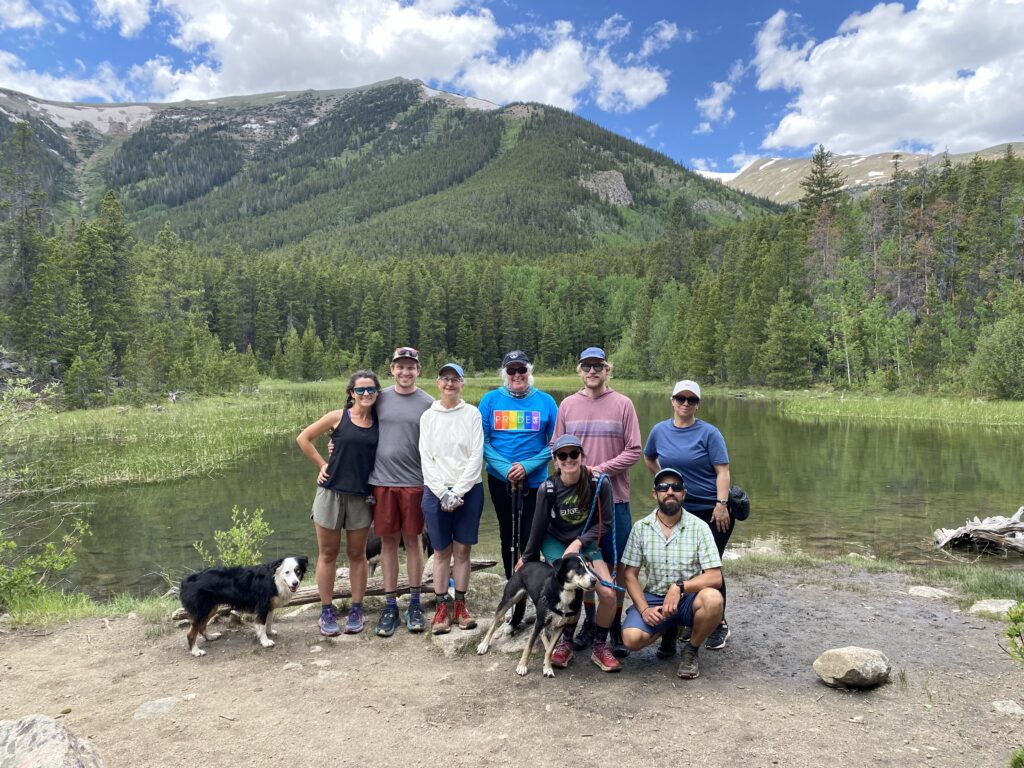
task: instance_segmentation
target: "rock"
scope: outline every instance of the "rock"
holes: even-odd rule
[[[1001,619],[1005,619],[1008,612],[1016,606],[1016,601],[1005,599],[988,599],[975,602],[968,610],[970,614],[989,616]]]
[[[994,710],[1002,714],[1024,718],[1024,707],[1021,707],[1016,701],[1008,700],[991,702]]]
[[[461,630],[455,625],[448,634],[430,636],[431,644],[442,651],[446,658],[453,658],[468,649],[475,653],[475,646],[482,638],[483,633],[489,625],[489,621],[479,622],[476,628],[468,630]]]
[[[147,702],[139,706],[133,714],[133,718],[137,720],[142,719],[147,719],[164,715],[172,711],[179,701],[178,697],[166,697]]]
[[[346,673],[341,671],[333,670],[319,670],[317,677],[320,682],[326,682],[340,679],[346,677]]]
[[[314,645],[309,648],[309,652],[312,653],[319,653],[323,651],[323,647],[319,645]]]
[[[908,593],[912,596],[930,599],[938,599],[955,598],[955,595],[945,590],[929,586],[917,585],[909,588]]]
[[[96,748],[90,741],[77,737],[64,725],[49,717],[42,715],[30,715],[17,720],[0,720],[0,766],[45,766],[49,768],[104,768],[105,764]]]
[[[312,662],[313,665],[319,668],[325,668],[331,666],[332,661],[328,659],[319,659]]]
[[[282,671],[301,670],[303,667],[301,663],[295,662],[288,662],[283,666]]]
[[[578,183],[583,187],[599,196],[604,201],[616,206],[632,206],[634,202],[632,195],[626,184],[623,174],[618,170],[594,171],[579,179]]]
[[[888,682],[891,666],[886,656],[880,651],[852,646],[828,650],[820,655],[813,663],[814,670],[827,686],[841,688],[850,687],[861,688],[869,688]]]

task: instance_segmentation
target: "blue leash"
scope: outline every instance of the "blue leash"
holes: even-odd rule
[[[582,530],[586,531],[592,519],[598,500],[602,484],[609,478],[605,473],[600,473],[598,478],[591,504],[590,512]],[[613,566],[616,570],[612,572],[612,579],[616,578],[617,574],[617,564],[616,523],[613,503],[611,512],[612,522],[612,546],[614,562]],[[627,591],[624,588],[614,583],[601,578],[595,573],[588,568],[588,572],[602,585],[624,593]]]

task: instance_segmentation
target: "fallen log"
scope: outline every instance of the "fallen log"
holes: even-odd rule
[[[1021,507],[1012,517],[994,516],[981,520],[977,517],[965,522],[965,525],[954,529],[939,528],[934,533],[937,548],[974,546],[1006,552],[1013,551],[1024,555],[1024,507]]]
[[[349,568],[337,568],[333,599],[350,598],[352,594],[349,579]],[[316,585],[310,585],[297,590],[288,604],[288,607],[316,602],[320,599]],[[368,578],[366,596],[377,596],[385,594],[382,575]],[[483,570],[497,565],[496,560],[482,560],[472,559],[471,564],[471,571]],[[408,593],[410,589],[408,578],[400,574],[398,582],[397,593],[402,594]],[[170,620],[179,621],[189,618],[183,607],[171,613]],[[424,569],[422,584],[430,585],[432,581],[432,570],[429,566]],[[224,615],[230,612],[230,606],[223,605],[218,608],[217,615]]]

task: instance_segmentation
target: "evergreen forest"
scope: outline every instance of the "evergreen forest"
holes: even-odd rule
[[[58,172],[26,120],[7,130],[0,155],[0,338],[6,363],[40,382],[60,381],[63,403],[72,408],[146,402],[180,391],[201,395],[254,387],[263,376],[305,381],[331,377],[358,366],[383,370],[395,345],[419,347],[427,370],[445,359],[459,360],[470,371],[494,371],[507,349],[524,348],[541,371],[570,369],[580,349],[593,344],[606,348],[620,376],[783,388],[828,387],[1024,399],[1024,163],[1009,146],[1002,157],[908,173],[896,161],[889,185],[851,200],[824,147],[816,150],[800,204],[783,210],[676,172],[669,160],[557,110],[504,123],[489,114],[411,101],[406,88],[363,93],[364,102],[324,116],[309,134],[256,162],[227,129],[210,128],[175,139],[158,120],[121,143],[96,172],[103,188],[88,214],[67,216]],[[633,197],[632,205],[613,204],[574,181],[580,170],[618,169]],[[380,130],[380,118],[402,112],[403,130]],[[678,184],[655,183],[675,172]]]

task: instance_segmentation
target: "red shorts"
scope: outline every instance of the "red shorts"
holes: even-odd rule
[[[397,487],[373,486],[373,496],[376,503],[373,510],[374,529],[377,536],[392,535],[400,532],[412,535],[420,535],[424,530],[424,519],[421,507],[424,487]]]

